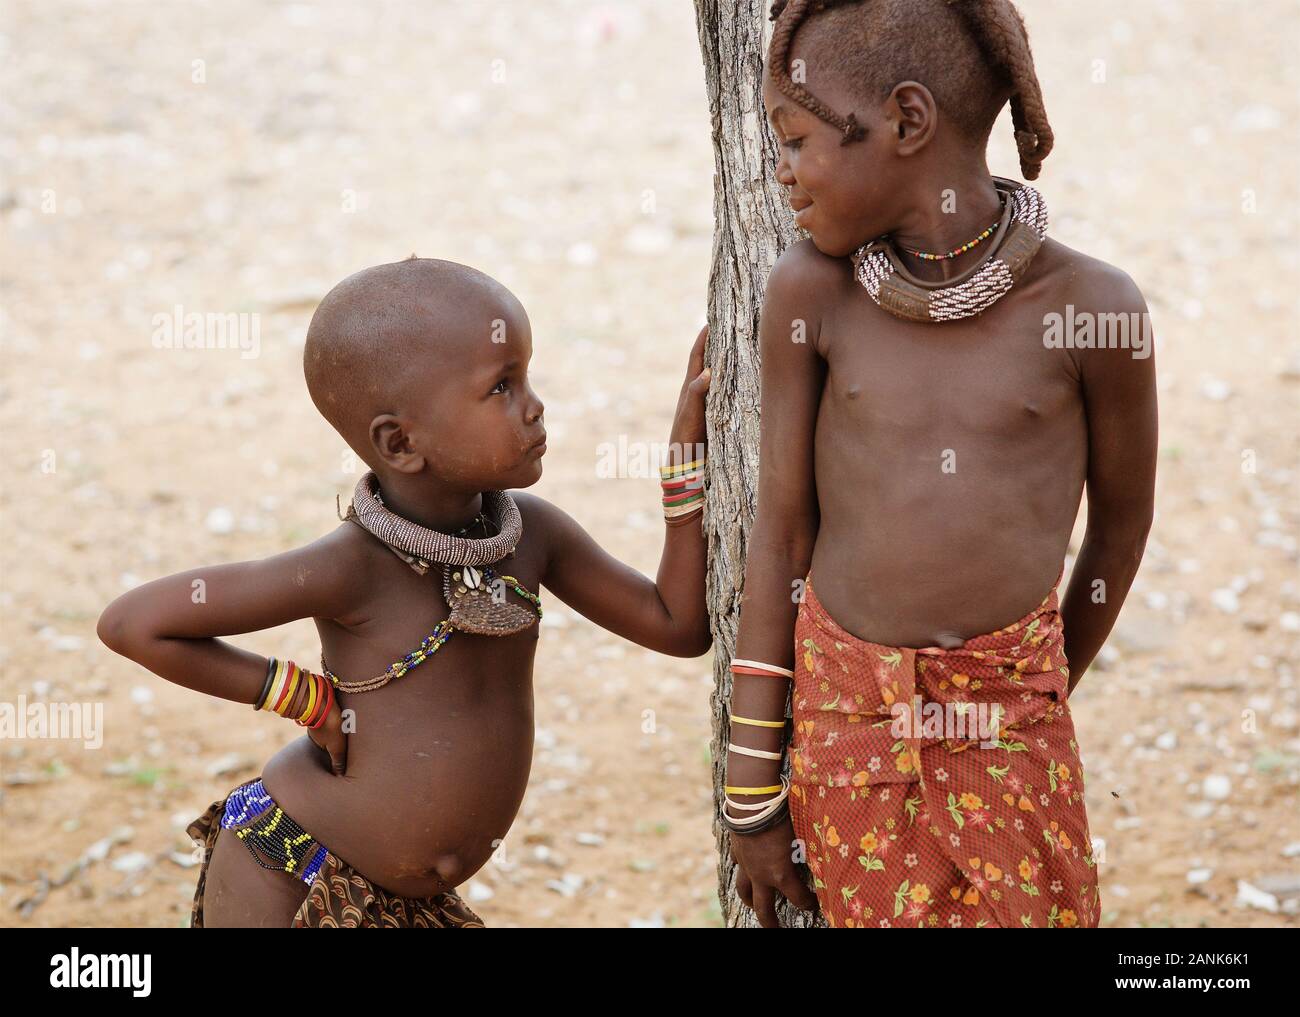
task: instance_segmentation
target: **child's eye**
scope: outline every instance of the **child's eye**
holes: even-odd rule
[[[799,138],[794,139],[786,139],[785,141],[781,142],[782,146],[797,151],[801,146],[803,139]]]
[[[502,378],[491,391],[491,394],[503,394],[508,388],[508,378]]]

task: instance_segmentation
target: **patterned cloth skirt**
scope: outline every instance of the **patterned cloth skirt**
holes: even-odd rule
[[[267,793],[260,777],[240,785],[224,798],[214,801],[205,812],[187,827],[187,832],[204,850],[193,903],[190,928],[203,928],[203,898],[213,845],[223,830],[241,839],[257,862],[265,868],[278,869],[308,885],[308,894],[291,922],[291,927],[342,928],[484,928],[483,922],[457,894],[449,892],[426,898],[404,898],[386,892],[338,857],[298,825]]]
[[[837,624],[818,599],[808,576],[796,623],[790,811],[824,916],[832,927],[1096,927],[1100,917],[1100,896],[1084,801],[1084,773],[1067,699],[1068,673],[1056,585],[1031,613],[1004,629],[967,640],[961,649],[887,647],[861,640]]]

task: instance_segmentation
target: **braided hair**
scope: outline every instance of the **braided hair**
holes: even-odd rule
[[[902,79],[925,82],[942,110],[967,136],[984,144],[1001,107],[1010,101],[1015,139],[1024,178],[1034,180],[1055,139],[1048,121],[1023,19],[1011,0],[773,0],[769,16],[775,23],[767,57],[771,79],[780,92],[841,132],[841,145],[863,139],[866,131],[851,111],[846,117],[833,110],[789,74],[789,55],[796,34],[804,28],[832,71],[844,73],[859,90],[884,97]]]

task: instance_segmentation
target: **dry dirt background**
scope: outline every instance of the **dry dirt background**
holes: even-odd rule
[[[3,377],[0,410],[5,464],[0,698],[104,703],[105,744],[11,739],[0,745],[0,925],[186,925],[195,876],[182,826],[295,735],[293,727],[164,683],[96,644],[97,612],[128,586],[194,565],[266,556],[334,527],[335,497],[352,489],[341,442],[316,415],[301,380],[301,344],[314,302],[336,281],[360,267],[416,253],[472,263],[503,280],[528,307],[535,335],[534,384],[546,401],[551,450],[538,492],[561,503],[616,553],[653,574],[661,537],[654,481],[596,479],[598,442],[664,440],[690,341],[703,317],[712,232],[712,148],[692,7],[686,0],[603,3],[11,3],[2,34]],[[1092,832],[1105,842],[1101,881],[1105,925],[1295,925],[1300,889],[1297,519],[1297,117],[1299,17],[1286,2],[1024,2],[1057,145],[1041,179],[1057,238],[1125,268],[1146,292],[1157,330],[1162,425],[1158,515],[1142,571],[1109,649],[1071,699],[1085,761]],[[708,761],[710,662],[661,659],[597,630],[550,599],[536,672],[538,739],[533,781],[503,858],[462,888],[491,925],[717,925]],[[180,304],[187,310],[260,313],[261,355],[153,349],[151,316]],[[257,651],[314,660],[314,629],[308,621],[237,640]],[[989,161],[994,173],[1016,174],[1003,123]],[[656,711],[658,733],[642,735],[642,711]]]

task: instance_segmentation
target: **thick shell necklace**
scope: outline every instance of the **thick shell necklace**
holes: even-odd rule
[[[1006,198],[1002,217],[985,258],[954,278],[938,283],[918,279],[903,266],[887,237],[881,237],[862,246],[852,256],[855,276],[878,305],[898,317],[921,322],[939,322],[978,315],[1002,297],[1020,279],[1046,236],[1049,219],[1045,201],[1034,187],[994,175],[994,185]]]

